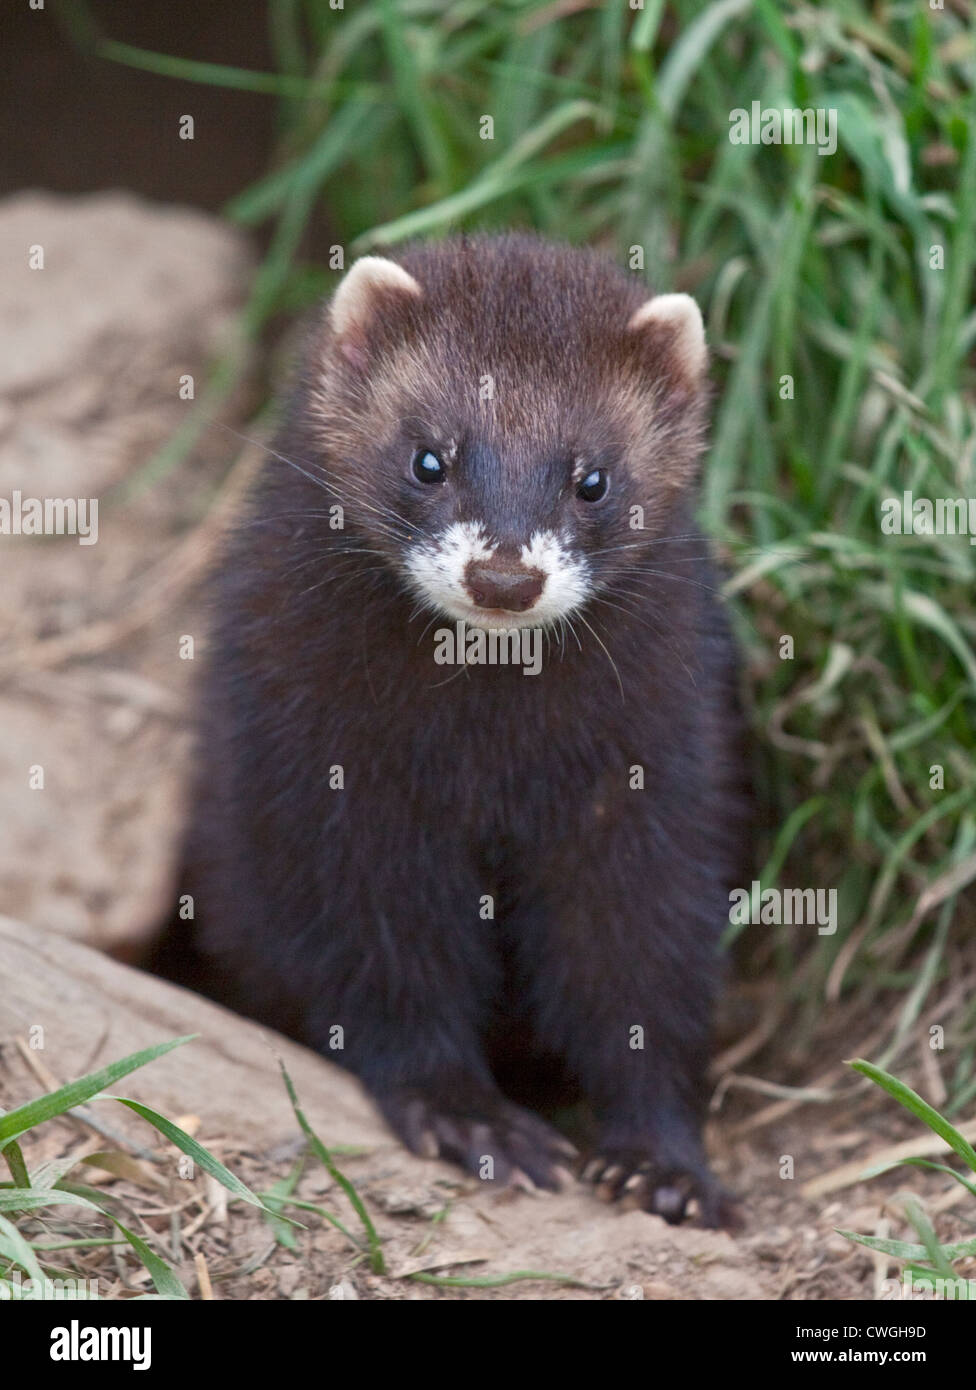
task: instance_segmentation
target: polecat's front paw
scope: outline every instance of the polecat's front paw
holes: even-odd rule
[[[741,1217],[734,1199],[717,1181],[705,1167],[690,1167],[660,1161],[644,1148],[608,1148],[586,1160],[581,1178],[594,1186],[597,1196],[610,1202],[630,1197],[641,1209],[658,1215],[671,1224],[677,1224],[693,1214],[698,1224],[711,1228],[735,1228],[741,1224]]]
[[[460,1086],[454,1098],[414,1089],[377,1097],[377,1103],[390,1126],[411,1151],[423,1157],[440,1157],[456,1163],[477,1176],[504,1185],[509,1183],[557,1191],[573,1178],[571,1166],[577,1152],[569,1142],[538,1117],[498,1095],[483,1093],[475,1099]]]

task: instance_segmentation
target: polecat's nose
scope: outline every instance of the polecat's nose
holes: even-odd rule
[[[472,562],[467,567],[465,574],[465,585],[474,603],[484,609],[490,609],[523,612],[532,607],[542,593],[545,583],[545,577],[540,571],[526,569],[520,566],[501,566],[490,561]]]

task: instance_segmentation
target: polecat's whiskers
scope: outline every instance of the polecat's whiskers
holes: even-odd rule
[[[220,422],[216,422],[240,439],[260,449],[271,457],[287,465],[335,498],[341,505],[345,505],[345,498],[333,480],[334,475],[324,465],[305,459],[306,467],[278,450],[266,442],[247,435]],[[343,477],[342,482],[348,494],[352,495],[356,502],[375,515],[409,529],[410,523],[391,508],[377,504],[375,499],[366,497],[361,490],[353,486],[348,477]],[[405,538],[398,531],[390,531],[391,538],[401,540]]]
[[[602,577],[614,576],[618,574],[622,577],[640,580],[653,577],[690,585],[716,596],[722,597],[721,589],[699,580],[682,575],[676,575],[664,570],[652,569],[644,566],[615,571],[604,571]]]
[[[622,604],[612,602],[601,595],[594,596],[591,602],[595,604],[601,604],[621,612],[645,626],[657,636],[668,648],[687,674],[693,685],[697,685],[694,675],[663,626],[653,621],[653,613],[662,611],[648,608],[646,597],[626,590],[614,589],[614,597],[630,598],[641,607],[637,610],[628,608]]]
[[[350,587],[350,583],[357,583],[361,577],[372,576],[386,572],[385,563],[363,569],[357,569],[350,575],[343,576],[342,580],[332,589],[333,597],[339,597]],[[321,588],[330,583],[331,576],[327,576],[316,584],[310,586],[297,595],[298,599]],[[377,581],[371,577],[369,586],[373,589],[377,588]]]
[[[622,680],[617,666],[605,644],[601,639],[594,628],[581,611],[576,613],[579,619],[591,633],[605,654],[614,672],[620,692],[622,702],[625,702],[625,694]]]
[[[564,614],[563,619],[577,644],[578,650],[582,653],[582,643],[573,623],[571,614]]]
[[[379,550],[369,547],[350,547],[346,548],[334,547],[329,547],[316,550],[282,573],[282,579],[289,579],[302,570],[313,564],[323,565],[332,562],[336,562],[362,555],[368,555],[386,561],[387,557]]]

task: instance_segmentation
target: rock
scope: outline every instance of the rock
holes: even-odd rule
[[[230,343],[235,314],[246,293],[250,260],[241,237],[217,220],[188,210],[153,206],[119,193],[72,198],[30,193],[0,202],[0,260],[6,268],[0,311],[0,499],[58,500],[98,505],[96,540],[82,545],[80,535],[0,536],[0,822],[0,911],[102,947],[136,946],[164,916],[173,881],[189,755],[190,661],[179,659],[178,638],[203,626],[191,582],[182,590],[160,576],[179,539],[194,529],[239,442],[211,425],[184,464],[157,486],[126,502],[118,493],[186,420],[193,404],[179,398],[180,377],[191,373],[200,394],[209,362]],[[29,248],[43,248],[44,269],[30,269]]]
[[[283,1058],[310,1123],[326,1144],[360,1145],[397,1152],[397,1147],[355,1079],[316,1054],[209,1001],[53,933],[0,916],[0,1042],[3,1109],[10,1109],[37,1095],[42,1088],[21,1056],[15,1040],[40,1040],[39,1059],[60,1085],[152,1044],[189,1034],[200,1036],[121,1080],[112,1092],[139,1099],[173,1119],[189,1114],[201,1117],[200,1138],[206,1144],[218,1133],[254,1153],[269,1150],[292,1138],[299,1131],[276,1060]],[[97,1106],[98,1114],[115,1128],[151,1146],[154,1132],[122,1106]]]

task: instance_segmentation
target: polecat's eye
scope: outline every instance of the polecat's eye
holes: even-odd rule
[[[441,460],[432,452],[428,450],[418,450],[413,457],[411,467],[413,475],[417,481],[427,484],[435,484],[442,483],[446,477],[446,469]]]
[[[609,489],[609,476],[603,468],[594,470],[581,480],[576,489],[576,495],[582,500],[588,502],[598,502],[606,496]]]

